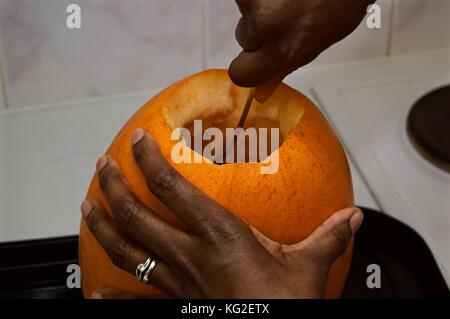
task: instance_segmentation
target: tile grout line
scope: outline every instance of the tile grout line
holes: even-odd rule
[[[4,56],[3,44],[2,39],[0,34],[0,92],[1,98],[3,105],[2,109],[6,110],[10,110],[9,100],[7,96],[6,85],[6,79],[7,77]]]
[[[209,25],[210,20],[209,18],[209,14],[210,4],[209,0],[202,0],[202,29],[201,31],[202,35],[202,39],[201,43],[202,45],[202,68],[205,69],[209,67],[209,48],[210,44],[209,39],[210,34]]]
[[[9,107],[8,99],[6,95],[6,88],[5,79],[5,75],[3,71],[2,63],[0,61],[0,88],[1,102],[3,106],[0,109],[7,110],[11,109]]]
[[[390,4],[390,12],[389,19],[387,44],[385,54],[386,57],[390,57],[392,53],[392,49],[393,39],[395,14],[397,8],[396,3],[398,3],[398,0],[392,0]]]

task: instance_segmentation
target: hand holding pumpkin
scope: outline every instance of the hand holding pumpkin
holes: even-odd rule
[[[255,96],[258,101],[263,102],[271,95],[281,81],[290,73],[314,60],[319,54],[335,43],[341,40],[355,30],[365,15],[367,6],[376,0],[279,0],[236,0],[242,15],[236,29],[236,38],[243,50],[240,54],[231,64],[229,70],[230,77],[237,85],[247,87],[257,87]]]
[[[140,129],[133,134],[133,153],[151,191],[184,222],[188,230],[180,229],[168,223],[143,204],[131,191],[121,174],[119,166],[113,158],[102,155],[97,164],[97,172],[101,188],[111,209],[114,221],[98,203],[87,200],[82,205],[82,213],[90,229],[116,266],[134,274],[137,266],[149,257],[157,255],[158,262],[150,278],[151,284],[173,297],[202,298],[323,298],[329,271],[333,263],[345,250],[350,240],[361,224],[363,216],[358,208],[347,208],[336,213],[315,230],[308,238],[294,245],[283,245],[269,239],[202,193],[174,170],[163,158],[155,141],[151,135]],[[97,297],[101,294],[107,298],[132,296],[108,289],[94,292]]]

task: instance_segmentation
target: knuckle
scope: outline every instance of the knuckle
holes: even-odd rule
[[[115,265],[120,268],[124,268],[127,262],[129,256],[130,250],[129,246],[123,241],[119,241],[114,247],[113,251],[110,252],[110,258],[114,265]]]
[[[334,240],[334,242],[338,256],[342,255],[345,251],[351,238],[350,232],[345,229],[339,228],[337,229],[332,229],[331,234]]]
[[[150,189],[157,195],[165,195],[172,192],[175,188],[178,182],[178,178],[174,172],[169,171],[165,171],[157,174],[150,184]]]
[[[185,251],[178,250],[174,260],[182,269],[189,273],[194,273],[197,268],[199,260],[196,255]]]
[[[116,213],[114,214],[117,221],[120,226],[125,230],[130,230],[134,229],[137,222],[139,210],[139,206],[132,201],[130,200],[126,200],[120,205],[119,209],[113,211]]]
[[[201,265],[205,262],[208,255],[207,253],[206,246],[197,238],[192,238],[193,240],[186,242],[182,244],[168,243],[166,247],[167,260],[177,266],[178,270],[185,274],[189,274],[190,277],[203,276],[200,272]]]
[[[198,257],[198,260],[193,258],[188,259],[186,258],[180,260],[179,263],[179,268],[183,273],[188,274],[188,275],[194,283],[201,287],[204,276],[205,277],[203,272],[202,274],[202,261],[201,263],[202,258]]]
[[[115,169],[111,168],[104,168],[99,174],[99,184],[101,188],[101,189],[105,189],[112,181],[120,179],[121,177],[120,173]]]
[[[205,227],[205,235],[212,244],[217,245],[221,245],[225,242],[229,241],[228,235],[222,228],[210,225],[209,225]]]
[[[289,49],[286,53],[289,64],[292,69],[296,69],[301,66],[307,64],[315,59],[323,50],[313,45],[303,45],[306,43],[311,43],[310,39],[305,35],[300,35],[295,42],[291,43]]]
[[[135,158],[138,163],[141,163],[145,161],[148,157],[148,148],[147,148],[140,144],[142,143],[137,143],[133,148],[133,153]]]
[[[100,221],[101,221],[100,214],[97,213],[93,211],[89,215],[89,217],[86,222],[90,230],[94,235],[98,233],[99,229]]]
[[[212,219],[208,221],[205,227],[205,232],[209,240],[213,243],[217,245],[223,246],[225,244],[231,246],[233,243],[238,242],[241,238],[242,232],[238,229],[238,225],[229,220],[220,220]]]
[[[220,225],[211,225],[207,226],[206,231],[206,233],[209,239],[214,243],[221,244],[227,242],[229,242],[235,239],[231,231],[227,229],[228,227],[224,224]]]
[[[277,57],[283,60],[285,65],[289,65],[294,64],[298,61],[301,55],[299,54],[299,50],[294,46],[296,45],[288,44],[290,45],[286,44],[285,45],[281,45],[279,48],[278,54],[280,55]]]

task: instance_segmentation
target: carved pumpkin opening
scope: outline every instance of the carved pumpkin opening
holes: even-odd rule
[[[179,128],[187,128],[189,133],[185,140],[186,145],[213,163],[219,164],[245,162],[262,162],[282,145],[292,130],[299,123],[305,109],[300,105],[292,102],[288,95],[280,92],[275,93],[269,100],[262,104],[254,100],[252,104],[243,131],[235,130],[241,115],[250,89],[238,88],[230,82],[224,85],[224,81],[210,81],[206,82],[200,78],[193,78],[188,85],[184,85],[174,92],[171,99],[174,103],[167,105],[164,111],[166,122],[172,129]],[[221,134],[207,134],[213,132],[209,128],[217,128]]]

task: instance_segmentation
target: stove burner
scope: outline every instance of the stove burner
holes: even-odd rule
[[[435,90],[420,98],[413,106],[408,116],[407,123],[408,134],[412,143],[419,152],[428,160],[442,169],[450,173],[450,85]]]

